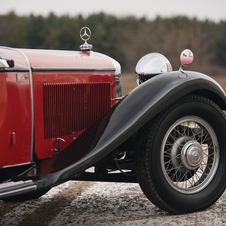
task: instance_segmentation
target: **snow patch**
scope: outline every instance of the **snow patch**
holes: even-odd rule
[[[80,182],[72,181],[68,181],[64,183],[52,188],[52,189],[42,196],[41,199],[44,201],[48,201],[46,200],[51,199],[56,195],[61,192],[63,191],[61,190],[67,189],[73,184],[78,183]]]

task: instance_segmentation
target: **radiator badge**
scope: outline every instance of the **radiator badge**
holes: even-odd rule
[[[24,82],[24,74],[17,74],[17,82],[19,83]]]

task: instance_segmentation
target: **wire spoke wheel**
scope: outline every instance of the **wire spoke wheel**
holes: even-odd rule
[[[161,151],[161,166],[166,179],[172,187],[182,193],[188,193],[186,194],[197,192],[207,186],[215,174],[218,167],[219,162],[218,141],[215,133],[212,127],[207,122],[200,118],[195,116],[187,116],[176,121],[168,130],[163,140]]]
[[[134,146],[135,158],[135,168],[136,176],[142,190],[149,200],[158,207],[171,213],[185,213],[203,210],[214,204],[224,191],[226,186],[226,118],[223,112],[215,103],[208,99],[197,95],[189,95],[184,97],[165,109],[158,115],[150,120],[139,132],[137,142]]]

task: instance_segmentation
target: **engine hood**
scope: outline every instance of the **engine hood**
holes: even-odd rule
[[[0,57],[4,59],[10,59],[14,60],[15,66],[9,70],[16,70],[16,68],[20,69],[25,68],[24,69],[28,66],[26,60],[23,55],[24,54],[28,58],[31,67],[33,71],[40,70],[100,70],[110,70],[115,71],[116,69],[115,64],[113,59],[102,54],[99,54],[91,51],[85,52],[76,51],[54,50],[50,50],[18,49],[4,48],[0,48]]]

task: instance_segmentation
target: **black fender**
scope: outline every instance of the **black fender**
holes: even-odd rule
[[[120,102],[116,105],[98,122],[86,131],[71,144],[67,148],[54,158],[45,162],[45,166],[50,168],[51,170],[50,174],[42,176],[39,178],[44,181],[45,187],[50,186],[60,181],[63,181],[68,179],[74,175],[92,166],[101,159],[129,138],[153,117],[165,108],[180,98],[190,93],[197,93],[201,95],[205,95],[217,103],[222,109],[226,109],[226,100],[224,91],[216,81],[209,77],[203,74],[195,72],[190,72],[186,71],[186,74],[177,71],[168,73],[161,74],[149,80],[136,88],[132,91]]]

